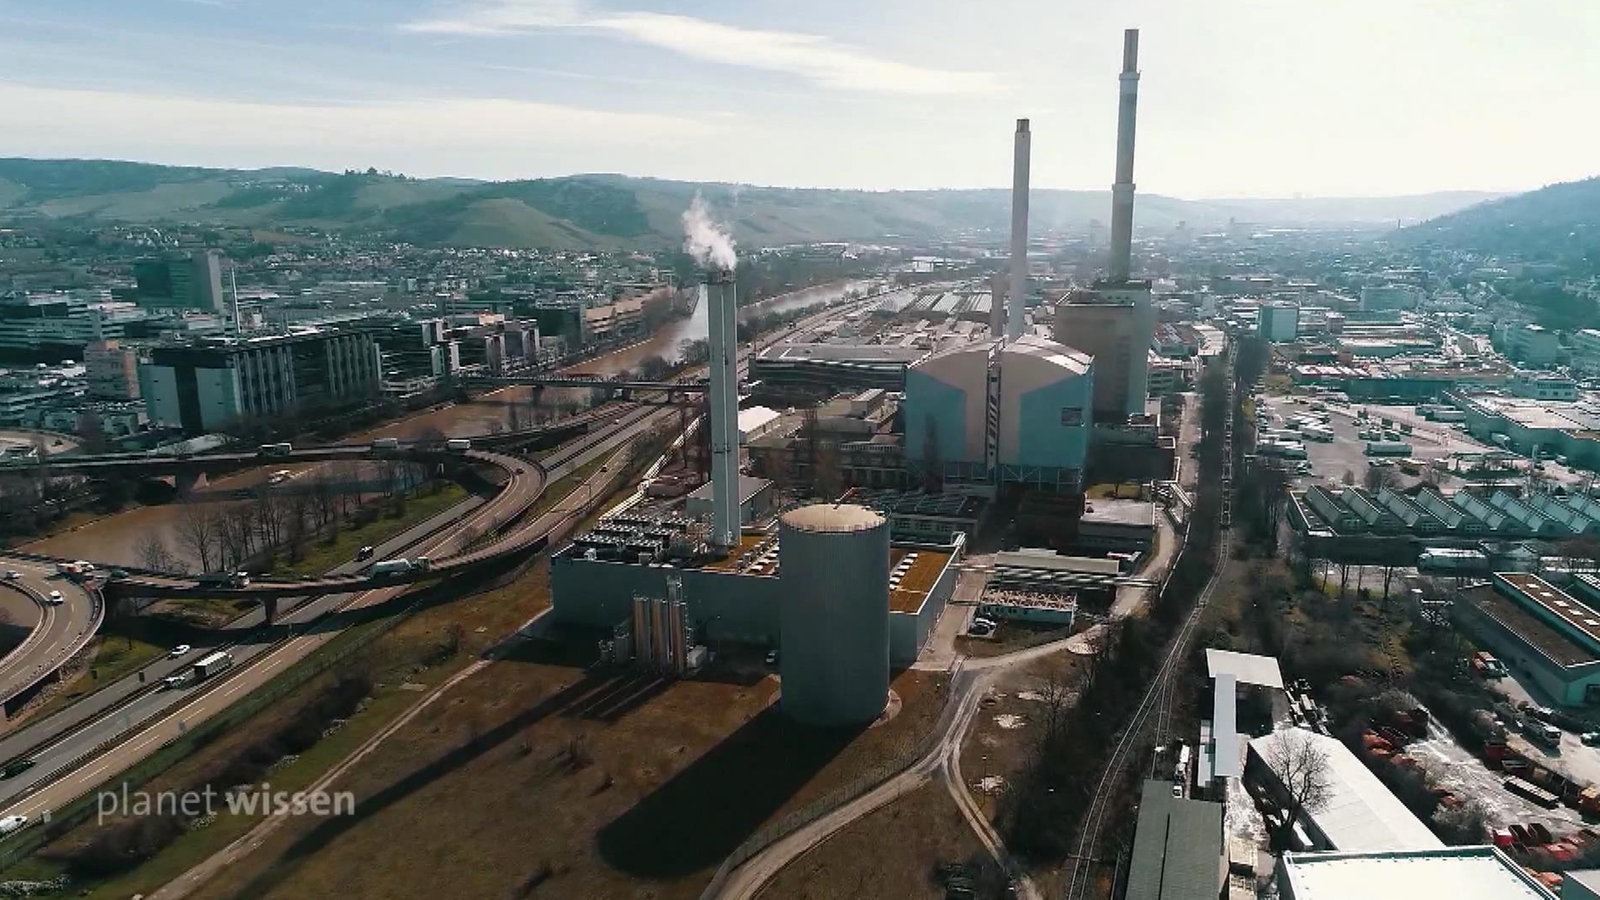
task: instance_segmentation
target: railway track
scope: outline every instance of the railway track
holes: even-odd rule
[[[1200,620],[1220,581],[1220,576],[1231,551],[1231,504],[1235,387],[1232,380],[1235,352],[1231,347],[1228,358],[1229,384],[1223,446],[1223,474],[1215,568],[1166,652],[1157,671],[1106,763],[1085,817],[1076,851],[1072,873],[1064,892],[1066,900],[1086,899],[1094,882],[1095,867],[1093,855],[1101,840],[1115,790],[1138,748],[1142,746],[1147,726],[1154,725],[1157,745],[1170,737],[1172,711],[1178,681],[1177,674],[1187,654]]]

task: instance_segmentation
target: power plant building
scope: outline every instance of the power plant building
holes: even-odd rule
[[[979,342],[938,353],[908,370],[903,416],[907,467],[921,471],[936,466],[945,482],[975,484],[1019,483],[1062,492],[1079,490],[1093,422],[1094,387],[1099,377],[1097,361],[1057,342],[1025,335],[1014,341]]]
[[[806,724],[831,726],[870,722],[884,710],[889,688],[890,652],[889,624],[890,534],[888,519],[865,507],[852,504],[815,504],[788,511],[780,517],[780,565],[783,572],[780,622],[781,642],[781,702],[784,713]]]
[[[1113,424],[1144,413],[1149,387],[1148,355],[1155,331],[1155,314],[1151,303],[1149,282],[1126,282],[1113,288],[1103,282],[1094,289],[1076,291],[1056,307],[1055,336],[1057,342],[1093,358],[1095,370],[1093,408],[1097,421]]]

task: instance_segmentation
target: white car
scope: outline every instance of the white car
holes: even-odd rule
[[[45,602],[50,605],[60,605],[64,603],[64,598],[59,590],[52,590],[45,596]]]
[[[15,581],[21,579],[21,573],[13,570],[7,570],[4,576],[7,580]]]
[[[0,819],[0,835],[6,835],[17,831],[24,827],[29,821],[27,816],[21,815],[11,815]]]
[[[181,644],[172,648],[168,653],[169,658],[180,658],[190,653],[192,649],[191,645],[185,644]]]

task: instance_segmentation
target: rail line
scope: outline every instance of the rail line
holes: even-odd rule
[[[1148,720],[1155,713],[1157,717],[1158,732],[1162,737],[1170,725],[1172,695],[1176,688],[1176,673],[1184,658],[1202,615],[1220,580],[1221,574],[1230,554],[1231,543],[1232,437],[1235,388],[1232,375],[1236,351],[1230,347],[1228,362],[1227,412],[1224,427],[1222,497],[1218,526],[1219,538],[1216,544],[1216,566],[1162,660],[1161,664],[1107,762],[1084,819],[1071,876],[1064,891],[1065,900],[1079,900],[1086,897],[1094,880],[1093,852],[1099,845],[1114,788],[1138,746]]]

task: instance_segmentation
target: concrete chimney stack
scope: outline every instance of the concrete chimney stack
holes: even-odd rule
[[[729,270],[707,272],[709,375],[709,433],[712,456],[713,511],[710,543],[716,547],[733,548],[738,546],[741,520],[738,464],[739,438],[737,421],[738,407],[738,344],[736,326],[736,288],[733,271]]]
[[[1025,321],[1025,303],[1027,295],[1028,271],[1027,255],[1029,206],[1031,137],[1029,119],[1017,119],[1014,143],[1014,162],[1010,254],[1010,274],[1005,325],[1005,336],[1009,341],[1020,337]]]
[[[1137,98],[1139,75],[1137,65],[1139,31],[1127,28],[1124,37],[1123,68],[1119,79],[1120,83],[1116,168],[1116,176],[1112,197],[1111,251],[1108,266],[1108,282],[1126,282],[1131,276],[1131,243],[1135,186],[1133,178]]]

